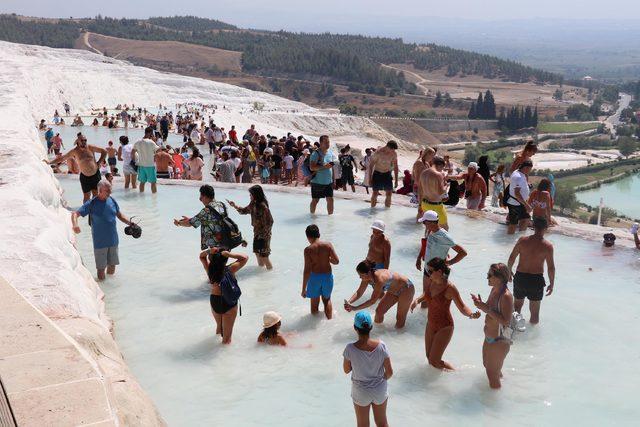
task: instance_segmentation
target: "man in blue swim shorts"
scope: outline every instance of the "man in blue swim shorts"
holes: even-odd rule
[[[318,314],[320,299],[322,299],[325,314],[328,320],[332,318],[332,312],[331,295],[333,288],[333,278],[331,265],[338,265],[339,259],[332,244],[328,242],[320,241],[320,234],[318,226],[314,224],[307,226],[305,232],[308,240],[310,244],[304,249],[304,267],[301,297],[311,299],[311,314]]]

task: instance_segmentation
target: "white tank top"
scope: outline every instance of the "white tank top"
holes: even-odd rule
[[[128,145],[122,146],[122,154],[123,164],[125,165],[129,165],[131,161],[131,154],[133,147],[131,144],[126,144]]]

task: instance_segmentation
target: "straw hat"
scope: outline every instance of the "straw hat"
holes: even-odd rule
[[[266,312],[263,316],[263,328],[269,328],[275,325],[279,322],[281,321],[282,317],[277,313],[273,311],[268,311],[270,312]]]

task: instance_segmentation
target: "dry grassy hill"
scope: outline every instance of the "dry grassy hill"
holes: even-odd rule
[[[182,67],[188,69],[205,69],[214,65],[221,71],[241,72],[240,52],[226,50],[186,43],[170,41],[147,41],[124,39],[91,33],[87,33],[87,38],[90,45],[107,56],[119,59],[127,60],[134,63],[144,65],[155,65],[160,66],[164,65],[177,72],[176,67]],[[76,48],[91,50],[85,43],[83,34],[76,43]]]

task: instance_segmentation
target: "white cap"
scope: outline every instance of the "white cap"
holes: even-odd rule
[[[472,168],[476,170],[478,170],[479,167],[477,163],[475,162],[470,162],[468,165],[468,167]]]
[[[436,212],[432,210],[427,210],[429,211],[424,212],[423,216],[419,219],[419,222],[423,223],[424,222],[435,222],[439,220],[439,216]]]
[[[381,220],[376,220],[372,223],[371,228],[372,229],[378,230],[384,233],[385,231],[385,223]]]

